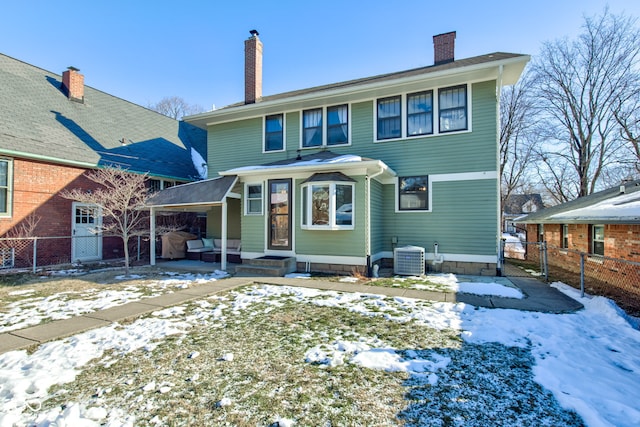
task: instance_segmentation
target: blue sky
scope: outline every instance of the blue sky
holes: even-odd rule
[[[242,100],[244,93],[243,81],[244,43],[251,29],[257,29],[264,44],[263,91],[265,95],[433,64],[433,35],[456,30],[456,59],[498,51],[536,55],[543,42],[578,35],[584,16],[600,15],[607,3],[612,13],[640,17],[640,0],[573,0],[499,1],[495,0],[446,2],[422,0],[368,1],[253,1],[157,0],[153,1],[119,0],[22,0],[3,2],[0,30],[0,52],[58,74],[71,65],[79,68],[89,86],[145,106],[167,96],[176,95],[205,108],[220,107]]]

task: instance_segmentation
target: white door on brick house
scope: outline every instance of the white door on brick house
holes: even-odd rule
[[[101,216],[99,206],[74,202],[72,208],[72,252],[71,261],[87,261],[98,260],[102,258],[102,235],[96,230],[101,224]]]

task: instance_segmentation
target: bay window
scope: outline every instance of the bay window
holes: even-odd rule
[[[327,229],[331,230],[340,229],[353,229],[354,223],[353,213],[354,199],[354,183],[334,182],[327,181],[323,182],[310,181],[302,185],[302,214],[301,216],[302,228],[307,229]]]

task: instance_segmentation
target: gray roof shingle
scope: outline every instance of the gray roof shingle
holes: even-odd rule
[[[154,176],[185,180],[191,180],[198,176],[191,160],[191,147],[196,150],[206,159],[206,132],[190,124],[172,119],[153,111],[85,85],[84,92],[84,103],[70,101],[61,89],[61,76],[4,55],[0,54],[0,149],[0,154],[38,159],[56,163],[74,164],[86,167],[117,165],[135,172],[147,172]]]

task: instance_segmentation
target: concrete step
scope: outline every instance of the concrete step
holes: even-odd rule
[[[238,276],[262,276],[277,277],[281,277],[288,273],[287,269],[283,267],[262,266],[258,265],[242,264],[238,264],[235,269],[235,274]]]

